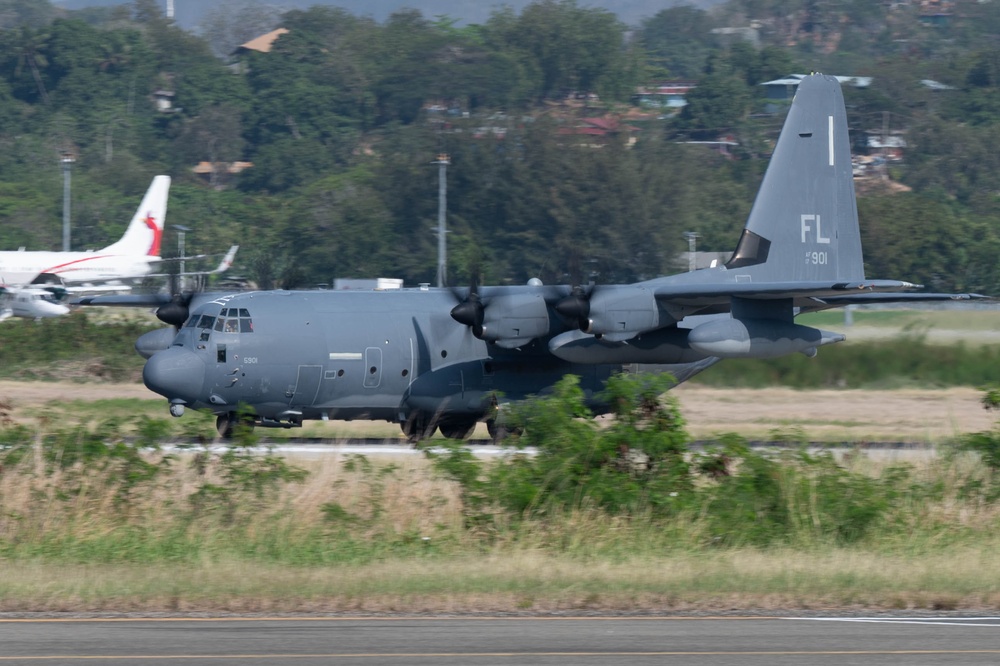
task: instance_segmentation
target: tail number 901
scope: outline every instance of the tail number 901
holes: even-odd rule
[[[805,261],[806,265],[828,265],[828,253],[824,251],[807,251],[805,254]]]

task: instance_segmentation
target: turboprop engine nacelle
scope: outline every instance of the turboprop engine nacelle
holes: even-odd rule
[[[653,291],[645,286],[631,285],[613,285],[594,288],[589,294],[584,290],[577,290],[556,304],[555,308],[558,313],[573,321],[580,330],[586,333],[603,336],[610,341],[627,341],[641,333],[670,325],[675,320],[662,317]]]
[[[541,293],[521,293],[493,298],[485,309],[482,338],[504,348],[515,348],[531,342],[535,338],[543,336],[549,331],[548,308]]]
[[[771,358],[798,352],[811,356],[815,355],[817,347],[846,340],[844,335],[783,321],[764,319],[726,319],[703,324],[692,330],[688,337],[690,347],[707,355],[723,358]]]

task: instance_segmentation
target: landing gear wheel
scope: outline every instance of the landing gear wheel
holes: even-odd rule
[[[439,425],[439,429],[442,435],[449,439],[453,439],[464,440],[471,436],[476,426],[476,421],[454,421],[452,422],[443,422]]]
[[[231,440],[234,436],[236,427],[241,426],[250,430],[254,429],[255,423],[252,417],[245,417],[242,421],[236,412],[229,412],[217,415],[216,427],[219,435],[223,440]]]
[[[419,412],[412,412],[405,421],[400,424],[403,432],[407,439],[411,443],[417,443],[421,441],[432,437],[437,428],[437,424],[431,424],[431,420],[426,414]]]
[[[227,440],[232,439],[237,421],[235,413],[228,413],[218,414],[216,422],[216,428],[220,437]]]
[[[502,424],[498,424],[495,419],[489,419],[486,422],[488,432],[494,444],[498,444],[511,435],[520,435],[524,431],[520,428],[510,427]]]

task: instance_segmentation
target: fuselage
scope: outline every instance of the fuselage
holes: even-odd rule
[[[483,418],[500,399],[517,400],[541,392],[567,374],[577,374],[585,394],[594,401],[609,376],[626,368],[626,363],[572,363],[549,354],[545,337],[517,349],[503,349],[475,337],[468,327],[456,322],[448,315],[456,300],[448,290],[410,289],[364,292],[259,292],[225,296],[197,308],[166,350],[153,354],[143,374],[146,385],[175,404],[222,413],[235,411],[240,403],[251,405],[262,420],[294,423],[306,419],[364,419],[402,421],[413,413],[466,422]]]
[[[65,283],[84,283],[139,278],[151,272],[151,261],[157,261],[159,257],[132,255],[111,254],[99,252],[2,251],[0,255],[0,279],[7,284],[18,285],[28,284],[41,274],[57,275]]]
[[[24,318],[31,318],[38,319],[61,316],[69,313],[69,308],[65,305],[56,301],[51,294],[42,290],[36,290],[26,289],[5,295],[0,301],[0,305],[9,309],[11,315]]]

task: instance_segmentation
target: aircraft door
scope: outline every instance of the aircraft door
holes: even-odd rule
[[[378,347],[367,347],[365,351],[365,372],[363,384],[364,388],[376,388],[381,384],[382,362],[382,350]]]
[[[308,406],[314,404],[316,397],[318,393],[323,373],[323,366],[319,365],[298,365],[297,383],[291,392],[289,405],[298,406]]]

